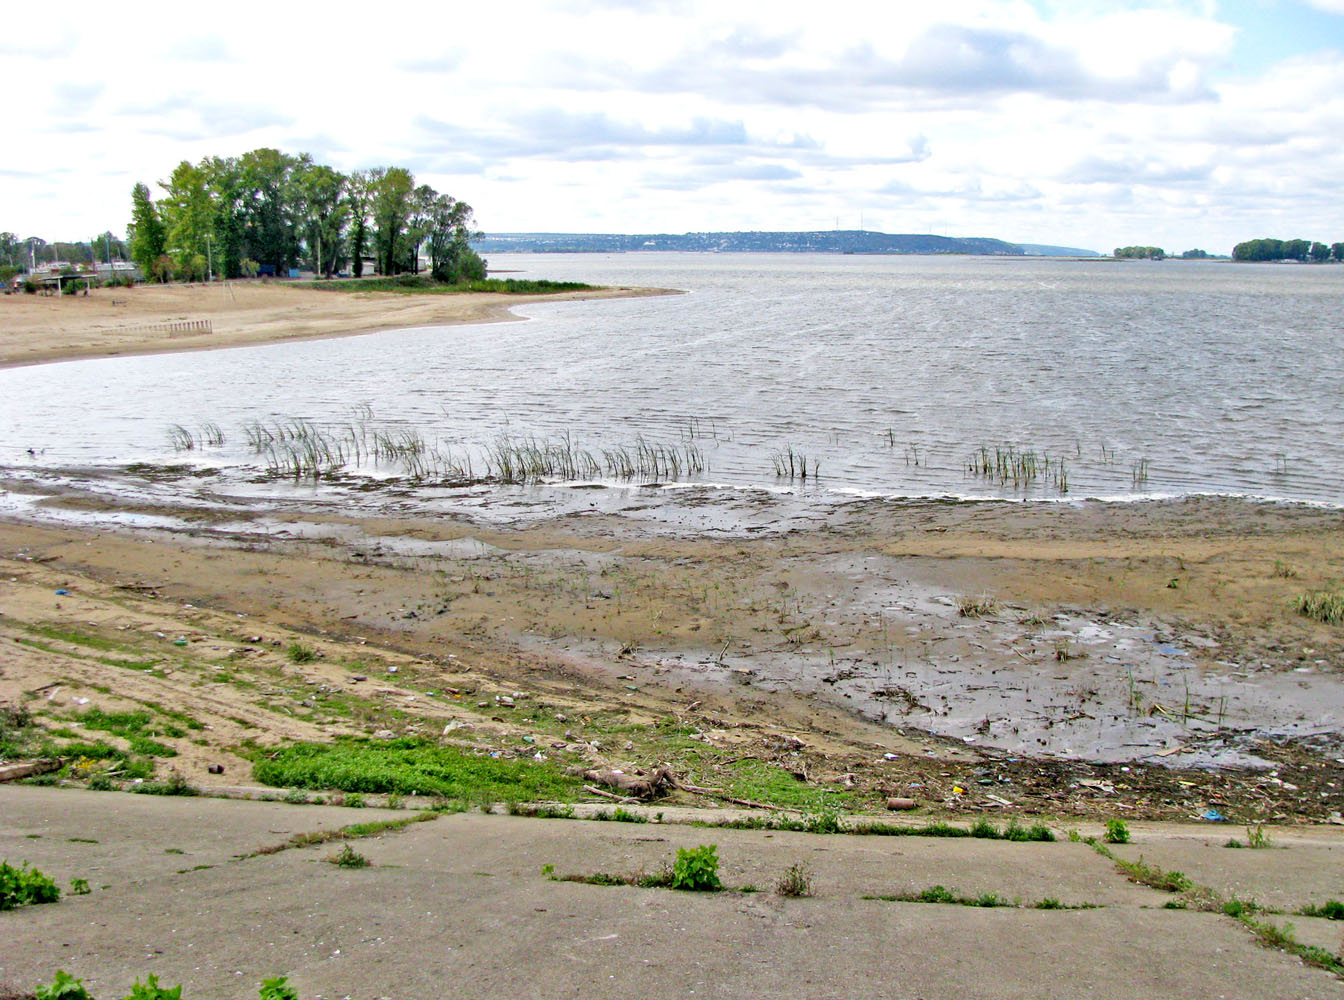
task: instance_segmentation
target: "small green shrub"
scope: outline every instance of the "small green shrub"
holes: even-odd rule
[[[682,848],[678,850],[672,873],[671,888],[690,891],[718,891],[723,888],[718,876],[719,860],[716,853],[716,845],[702,845],[692,849]]]
[[[617,822],[634,823],[638,824],[648,822],[647,818],[642,815],[629,811],[622,807],[617,807],[611,816],[611,820]]]
[[[159,986],[155,974],[149,974],[143,984],[138,980],[133,984],[131,992],[124,1000],[181,1000],[182,984],[170,989]]]
[[[58,902],[60,895],[60,889],[53,880],[24,862],[19,869],[0,861],[0,911],[13,909],[22,906]]]
[[[1271,836],[1265,832],[1263,824],[1259,824],[1254,827],[1246,826],[1247,840],[1247,846],[1251,849],[1267,849],[1273,846]]]
[[[788,867],[778,881],[775,888],[776,894],[780,896],[794,898],[809,897],[813,895],[813,882],[809,867],[805,863],[799,862]]]
[[[89,882],[85,879],[76,877],[71,879],[70,886],[70,891],[72,895],[86,895],[90,893]]]
[[[1126,823],[1118,818],[1107,821],[1104,839],[1107,843],[1116,844],[1124,844],[1130,841],[1130,833]]]
[[[283,976],[264,980],[261,984],[259,992],[259,1000],[299,1000],[298,991],[288,983],[287,977]]]
[[[94,1000],[83,986],[82,981],[63,971],[58,971],[53,982],[50,986],[42,985],[35,990],[35,1000]]]

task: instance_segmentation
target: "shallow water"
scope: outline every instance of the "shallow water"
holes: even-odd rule
[[[488,447],[500,437],[571,438],[590,452],[647,441],[700,448],[708,468],[688,479],[737,487],[914,496],[1107,497],[1213,492],[1344,503],[1344,351],[1344,268],[1178,262],[1117,264],[1034,259],[652,254],[497,257],[492,267],[543,277],[681,288],[688,295],[525,306],[529,322],[398,331],[368,336],[148,357],[98,359],[0,371],[0,467],[39,470],[192,459],[240,480],[261,461],[246,450],[245,423],[302,417],[328,427],[349,424],[359,406],[372,409],[374,426],[415,428],[440,449],[484,472]],[[980,447],[1024,449],[1066,464],[1067,493],[1052,473],[1008,483],[968,474],[967,464]],[[224,429],[225,445],[179,454],[169,445],[170,424],[197,428],[210,421]],[[776,476],[771,456],[790,447],[821,467],[806,483]]]

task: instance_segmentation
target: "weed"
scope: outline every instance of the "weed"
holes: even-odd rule
[[[799,862],[788,867],[776,883],[775,891],[777,895],[794,898],[809,897],[814,894],[814,889],[812,877],[809,867],[805,863]]]
[[[915,901],[926,903],[955,903],[958,899],[951,891],[940,885],[936,885],[919,893],[914,897]]]
[[[1344,903],[1337,900],[1330,900],[1320,906],[1305,906],[1297,911],[1301,916],[1316,917],[1333,920],[1344,920]]]
[[[137,979],[133,985],[130,995],[124,1000],[181,1000],[182,984],[170,989],[159,986],[155,975],[149,974],[143,984]]]
[[[1221,910],[1224,914],[1240,920],[1263,909],[1253,900],[1245,900],[1235,897],[1222,902]]]
[[[1298,572],[1290,565],[1282,560],[1276,559],[1271,570],[1271,576],[1275,578],[1288,579],[1296,577]]]
[[[1119,818],[1107,821],[1104,839],[1109,844],[1124,844],[1130,841],[1130,832],[1125,822]]]
[[[62,970],[57,972],[53,982],[50,986],[40,985],[35,991],[36,1000],[94,1000],[83,986],[83,982]]]
[[[288,983],[287,977],[278,977],[264,980],[261,984],[259,992],[259,1000],[299,1000],[298,991]]]
[[[17,869],[5,862],[0,862],[0,911],[13,909],[22,906],[58,902],[61,892],[53,880],[25,862]]]
[[[283,798],[283,801],[289,804],[307,804],[309,801],[309,795],[301,789],[296,788],[287,792]]]
[[[87,895],[91,891],[87,880],[82,878],[75,877],[70,880],[70,891],[72,895]]]
[[[193,786],[178,772],[174,771],[165,782],[144,782],[130,787],[134,793],[169,796],[194,796],[199,794],[199,790]]]
[[[345,795],[341,804],[348,808],[364,808],[365,804],[363,796],[356,792]]]
[[[672,870],[671,888],[690,891],[718,891],[723,888],[718,876],[719,860],[716,853],[716,845],[702,845],[695,848],[679,848]]]
[[[616,822],[635,823],[648,823],[647,818],[642,815],[627,810],[623,807],[617,807],[611,816],[611,820]]]
[[[293,664],[304,664],[311,663],[319,657],[317,651],[297,640],[290,643],[286,650],[286,656]]]
[[[1344,624],[1344,591],[1316,591],[1301,594],[1294,603],[1294,609],[1301,615],[1326,624]]]
[[[368,867],[370,863],[365,856],[357,852],[347,843],[337,852],[327,858],[329,862],[343,868],[359,868]]]
[[[1263,824],[1258,824],[1253,829],[1250,825],[1246,827],[1247,839],[1247,846],[1251,849],[1267,849],[1273,846],[1270,835],[1265,832]]]
[[[959,617],[978,618],[994,614],[998,607],[997,601],[989,595],[982,595],[978,597],[962,596],[958,598],[957,608]]]
[[[1165,871],[1155,866],[1148,864],[1140,857],[1139,861],[1129,862],[1114,858],[1116,863],[1132,881],[1163,891],[1174,893],[1185,893],[1194,888],[1194,884],[1184,873],[1175,870]]]

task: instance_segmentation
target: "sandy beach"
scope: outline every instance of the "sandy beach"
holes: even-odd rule
[[[98,288],[85,295],[54,296],[0,295],[0,368],[68,359],[206,349],[289,340],[347,336],[405,327],[506,321],[514,318],[509,308],[537,301],[607,298],[669,293],[658,289],[615,287],[538,296],[479,293],[417,295],[383,292],[354,293],[327,291],[266,281],[236,281],[202,285],[140,285],[133,288]],[[209,332],[175,330],[174,325],[209,323]]]

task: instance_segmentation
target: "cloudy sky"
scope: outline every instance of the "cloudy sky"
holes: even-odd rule
[[[471,203],[485,231],[661,232],[853,228],[999,238],[1101,249],[1135,243],[1226,252],[1240,239],[1267,236],[1344,239],[1344,0],[945,0],[935,3],[769,0],[526,0],[449,3],[152,5],[68,2],[56,15],[34,3],[7,10],[0,31],[0,58],[9,86],[0,171],[0,230],[66,240],[126,229],[131,185],[165,179],[177,162],[273,146],[346,169],[381,165],[409,166],[420,180]]]

